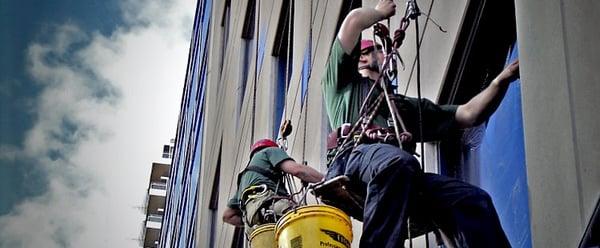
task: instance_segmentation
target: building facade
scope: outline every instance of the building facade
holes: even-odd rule
[[[587,1],[538,3],[518,0],[512,1],[417,1],[423,13],[412,25],[400,50],[406,67],[398,75],[398,93],[416,96],[418,81],[422,82],[420,89],[424,97],[440,103],[461,104],[485,87],[507,62],[520,58],[522,83],[513,83],[499,109],[485,125],[457,132],[441,142],[425,144],[424,163],[427,171],[451,175],[480,186],[491,194],[508,237],[514,247],[575,247],[580,241],[594,211],[600,190],[600,169],[596,162],[600,157],[600,139],[594,107],[600,104],[597,94],[600,80],[594,70],[600,63],[600,49],[594,45],[600,38],[593,25],[600,19],[593,11],[600,9],[600,3]],[[179,121],[160,245],[164,247],[243,247],[244,237],[240,231],[222,222],[220,216],[236,187],[236,177],[248,160],[249,147],[254,139],[276,138],[282,120],[290,119],[295,131],[288,137],[288,151],[292,157],[325,172],[325,137],[329,129],[322,102],[320,83],[331,46],[343,17],[352,9],[361,6],[374,6],[378,1],[300,0],[199,0],[197,9]],[[398,15],[390,19],[390,25],[396,30],[405,6],[398,3]],[[354,239],[360,237],[360,223],[354,221]],[[372,37],[372,31],[366,30],[362,37]]]
[[[193,30],[185,82],[182,97],[181,107],[175,140],[175,146],[172,157],[171,171],[164,216],[160,239],[160,247],[203,247],[203,245],[197,245],[198,241],[196,238],[199,200],[200,176],[202,165],[201,158],[204,154],[202,148],[203,142],[204,116],[205,102],[207,77],[208,32],[212,7],[212,1],[198,1]]]

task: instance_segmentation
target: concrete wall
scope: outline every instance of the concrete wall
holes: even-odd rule
[[[568,1],[554,0],[542,2],[517,0],[516,5],[518,40],[520,52],[523,112],[528,180],[529,186],[533,247],[576,247],[591,216],[593,207],[599,196],[600,188],[600,132],[598,128],[598,107],[600,103],[600,76],[597,71],[600,65],[600,34],[596,24],[600,22],[600,1]]]

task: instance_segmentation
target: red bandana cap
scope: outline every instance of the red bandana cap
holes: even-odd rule
[[[375,42],[374,42],[371,40],[361,40],[360,49],[363,50],[368,49],[374,47]],[[377,46],[380,46],[378,43]]]

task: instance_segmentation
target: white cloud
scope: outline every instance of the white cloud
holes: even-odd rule
[[[19,157],[22,156],[22,151],[19,149],[13,146],[5,145],[0,145],[0,160],[13,161]]]
[[[152,161],[160,161],[162,145],[175,135],[177,121],[195,5],[192,1],[172,1],[151,0],[138,3],[130,1],[123,4],[123,14],[131,26],[120,28],[108,37],[95,32],[89,33],[72,24],[65,24],[55,27],[54,39],[48,42],[31,44],[27,54],[29,73],[43,88],[32,111],[37,115],[37,120],[27,134],[22,151],[11,147],[0,147],[0,153],[4,159],[18,157],[33,159],[47,173],[49,181],[48,191],[40,196],[25,201],[17,206],[10,214],[0,217],[0,246],[12,247],[136,247],[143,217],[138,207],[143,205]]]

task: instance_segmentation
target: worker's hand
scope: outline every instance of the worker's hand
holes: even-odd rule
[[[505,84],[509,83],[513,81],[518,78],[519,78],[519,60],[516,60],[507,66],[495,79],[498,83]]]
[[[389,0],[380,0],[376,6],[375,5],[375,10],[377,10],[382,16],[382,20],[390,17],[394,15],[396,10],[396,5],[393,1]]]
[[[309,182],[302,180],[301,181],[302,187],[304,187],[305,188],[309,186]]]

